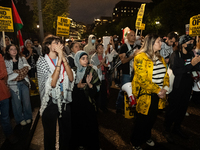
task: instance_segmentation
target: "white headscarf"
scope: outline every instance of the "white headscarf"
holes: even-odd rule
[[[76,68],[77,66],[77,71],[75,83],[78,84],[83,77],[85,73],[85,71],[87,67],[83,67],[80,63],[79,61],[81,57],[82,55],[83,57],[83,53],[84,54],[88,56],[86,52],[81,50],[82,51],[79,51],[75,54],[74,61]]]

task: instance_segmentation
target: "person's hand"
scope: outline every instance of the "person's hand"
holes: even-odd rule
[[[27,50],[29,51],[29,53],[30,57],[33,53],[32,48]]]
[[[58,56],[60,60],[63,60],[64,55],[63,52],[63,46],[64,48],[63,43],[62,45],[59,41],[58,46],[57,44],[55,50],[58,54]]]
[[[162,99],[166,97],[166,92],[168,92],[164,89],[161,89],[159,93],[158,94],[159,98],[161,98]]]
[[[103,65],[105,63],[106,59],[106,57],[104,57],[101,62]]]
[[[198,63],[200,62],[200,55],[199,57],[198,55],[194,57],[191,62],[192,66],[194,66]]]
[[[78,88],[84,88],[87,83],[82,83],[82,80],[80,80],[80,81],[77,85]]]
[[[90,75],[87,75],[86,81],[89,87],[92,88],[94,86],[89,82],[91,82],[93,75],[92,77],[92,73],[88,74]]]

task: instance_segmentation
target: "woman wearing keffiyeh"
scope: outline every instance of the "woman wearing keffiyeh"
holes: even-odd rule
[[[70,67],[66,58],[63,53],[63,45],[61,40],[58,36],[49,35],[44,39],[43,44],[43,56],[40,57],[37,63],[37,68],[38,80],[41,102],[40,115],[42,115],[42,122],[44,130],[44,146],[45,150],[55,149],[56,135],[56,128],[57,120],[58,118],[59,130],[59,150],[69,150],[69,143],[71,136],[71,109],[70,104],[72,101],[71,93],[73,88],[74,78],[73,72]]]
[[[75,55],[74,61],[77,68],[76,72],[76,76],[75,83],[72,95],[73,100],[72,105],[72,149],[75,149],[82,146],[86,148],[89,150],[99,150],[98,124],[97,120],[96,111],[96,107],[95,103],[94,98],[96,94],[99,89],[100,83],[97,72],[89,65],[88,64],[88,56],[86,52],[82,51],[78,51]]]

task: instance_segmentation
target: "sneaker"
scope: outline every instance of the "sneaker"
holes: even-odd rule
[[[185,116],[189,116],[189,114],[190,113],[186,112]]]
[[[146,141],[146,145],[147,144],[150,146],[154,146],[155,144],[153,140],[151,139],[150,139]]]
[[[139,146],[133,146],[133,150],[144,150]]]
[[[19,123],[23,126],[25,126],[27,124],[25,120],[24,120]]]
[[[27,120],[26,121],[27,124],[31,123],[31,119],[29,119]]]

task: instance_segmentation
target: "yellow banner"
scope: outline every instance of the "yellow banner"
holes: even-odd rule
[[[141,4],[141,6],[138,12],[135,26],[136,29],[140,29],[141,25],[142,25],[143,15],[144,17],[145,5],[147,4]]]
[[[145,24],[143,22],[140,27],[140,30],[145,30]]]
[[[195,16],[194,16],[190,18],[189,33],[190,36],[200,36],[200,14]]]
[[[12,11],[11,8],[5,7],[0,6],[0,31],[10,32],[14,32],[13,23],[12,15]]]
[[[125,92],[124,97],[124,108],[125,114],[125,118],[129,119],[134,118],[134,112],[132,107],[130,107],[129,103],[129,99],[127,94]]]
[[[56,34],[60,36],[63,36],[68,37],[69,35],[70,28],[70,24],[71,22],[69,18],[65,17],[58,16],[57,23],[57,30]]]

